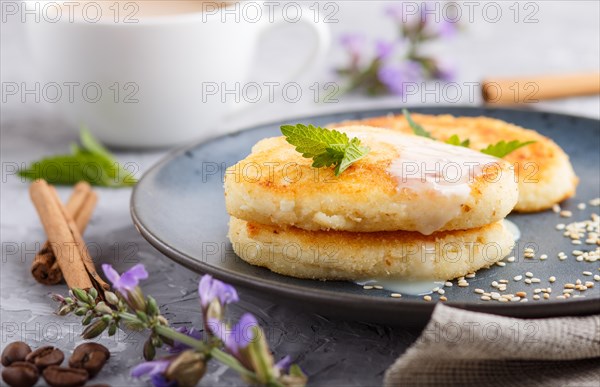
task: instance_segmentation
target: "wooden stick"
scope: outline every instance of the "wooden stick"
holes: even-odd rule
[[[91,186],[86,182],[80,182],[75,185],[73,192],[66,205],[67,211],[74,217],[78,228],[82,234],[88,223],[93,211],[93,205],[89,208],[92,202],[95,206],[96,198],[91,196]],[[31,270],[33,277],[42,284],[51,285],[59,283],[63,278],[60,268],[48,241],[46,241],[41,249],[36,256],[32,265]],[[88,205],[85,212],[81,212],[84,205]]]
[[[76,244],[81,259],[90,278],[103,289],[109,289],[110,285],[105,282],[97,273],[95,267],[93,260],[89,253],[87,246],[75,222],[62,203],[56,191],[51,189],[52,198],[57,205],[58,205],[71,233],[72,237]],[[90,194],[95,195],[92,191]],[[63,275],[65,275],[64,270],[63,271]]]
[[[575,96],[600,94],[600,72],[588,73],[532,77],[488,79],[482,82],[482,94],[483,98],[486,103],[508,104],[527,103],[534,103],[541,100],[570,97]]]
[[[56,194],[44,180],[35,180],[30,187],[30,193],[31,199],[37,211],[47,236],[49,243],[56,258],[64,278],[69,288],[73,288],[90,289],[93,285],[80,253],[81,248],[77,248],[77,244],[67,218],[66,210],[60,201],[56,199]]]

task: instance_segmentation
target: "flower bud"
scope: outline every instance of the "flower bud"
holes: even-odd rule
[[[101,300],[94,308],[94,310],[98,313],[105,315],[111,315],[113,312],[113,310],[102,301]]]
[[[261,328],[256,325],[252,327],[253,332],[252,337],[254,338],[246,348],[241,351],[242,353],[247,352],[243,355],[247,355],[250,361],[258,379],[261,383],[265,384],[270,380],[274,370],[274,361],[265,338],[265,335]]]
[[[104,293],[104,297],[105,297],[107,303],[114,306],[117,306],[119,302],[119,299],[115,293],[109,291],[105,291]]]
[[[149,296],[147,298],[148,303],[147,306],[147,314],[150,316],[155,316],[159,314],[159,308],[156,301],[153,297]]]
[[[82,321],[82,325],[84,325],[85,326],[90,324],[93,318],[94,317],[92,312],[90,311],[88,311]]]
[[[144,358],[146,361],[150,361],[154,359],[156,353],[155,348],[152,343],[152,337],[149,337],[144,344],[143,350],[143,354]]]
[[[63,316],[67,315],[73,311],[73,310],[72,306],[68,305],[64,305],[57,311],[57,315],[62,316]]]
[[[129,305],[133,310],[138,311],[146,311],[146,301],[142,292],[140,288],[137,285],[132,291],[128,292],[126,297]]]
[[[166,379],[177,381],[178,385],[183,386],[195,386],[203,376],[206,370],[205,356],[202,354],[192,350],[188,350],[183,352],[172,361],[165,373]]]
[[[56,302],[64,303],[65,299],[62,295],[58,294],[52,294],[51,297],[52,300]]]
[[[75,310],[74,314],[78,316],[83,316],[87,313],[88,309],[87,307],[80,307]]]
[[[222,316],[222,307],[220,301],[216,298],[212,300],[208,306],[206,313],[206,321],[210,321],[214,319],[215,320],[220,321]]]
[[[91,339],[96,337],[100,335],[108,327],[108,323],[104,317],[96,320],[85,328],[82,334],[83,339]]]
[[[94,300],[96,300],[98,296],[98,293],[96,289],[92,287],[88,292],[88,295]]]
[[[88,301],[87,293],[83,290],[79,288],[73,288],[71,290],[74,296],[80,301],[87,304],[89,300]]]
[[[108,331],[108,335],[111,336],[115,335],[117,328],[117,326],[116,321],[112,320],[109,324]]]
[[[157,316],[157,318],[158,322],[162,325],[167,326],[169,325],[169,323],[168,321],[164,316],[161,315]]]

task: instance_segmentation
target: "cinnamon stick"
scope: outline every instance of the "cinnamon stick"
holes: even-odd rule
[[[72,194],[67,202],[66,207],[67,211],[75,218],[75,222],[81,233],[83,233],[90,219],[98,197],[92,193],[91,186],[86,182],[78,182],[75,186]],[[51,285],[59,283],[63,278],[60,268],[48,241],[46,241],[41,249],[36,256],[32,265],[31,270],[33,277],[39,282],[46,285]]]
[[[30,193],[31,199],[37,211],[47,236],[49,243],[57,261],[67,285],[71,288],[90,289],[93,285],[81,255],[82,246],[78,246],[68,220],[70,217],[61,202],[56,198],[56,194],[44,180],[35,180],[30,187]]]
[[[600,94],[600,72],[591,72],[587,73],[510,78],[487,79],[482,82],[482,94],[483,98],[486,103],[508,104],[527,103],[533,103],[543,100],[586,95]]]
[[[110,285],[101,278],[96,271],[94,263],[86,244],[72,216],[67,211],[60,199],[57,193],[54,189],[50,189],[52,198],[61,211],[63,217],[66,221],[68,227],[71,233],[72,238],[75,242],[76,249],[79,251],[79,255],[89,277],[92,281],[94,285],[100,285],[95,287],[99,290],[105,289],[106,290],[110,288]],[[65,273],[61,266],[64,276]]]

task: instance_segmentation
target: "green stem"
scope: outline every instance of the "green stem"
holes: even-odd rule
[[[233,369],[239,373],[251,378],[255,379],[255,374],[243,367],[239,361],[230,355],[217,348],[209,348],[206,343],[176,331],[171,328],[164,326],[156,326],[155,331],[160,335],[189,346],[214,358],[228,367]]]

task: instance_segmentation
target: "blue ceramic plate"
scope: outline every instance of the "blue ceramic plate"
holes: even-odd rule
[[[368,290],[349,282],[303,280],[284,276],[247,264],[234,254],[226,236],[228,219],[224,204],[223,177],[225,169],[246,156],[253,145],[262,138],[279,135],[280,124],[301,122],[322,125],[332,122],[398,113],[401,109],[389,109],[342,113],[297,118],[249,128],[242,131],[185,147],[172,153],[148,171],[134,189],[131,202],[131,211],[134,222],[143,236],[167,257],[199,273],[208,273],[233,284],[257,290],[265,297],[278,302],[295,304],[299,308],[337,317],[394,324],[420,324],[426,321],[433,309],[434,302],[425,302],[422,297],[405,295],[401,298],[391,298],[387,290]],[[533,214],[512,214],[508,218],[520,228],[522,236],[515,249],[516,262],[479,271],[468,288],[453,287],[445,289],[448,304],[467,309],[497,314],[532,318],[565,315],[582,315],[600,312],[600,283],[582,274],[585,270],[599,275],[600,262],[579,262],[569,253],[576,247],[555,228],[555,224],[566,221],[551,211]],[[576,197],[563,203],[562,207],[574,213],[570,221],[588,219],[592,211],[598,212],[598,207],[587,206],[586,210],[578,210],[577,204],[600,196],[600,121],[567,115],[533,111],[468,107],[434,107],[430,108],[411,108],[411,111],[428,114],[450,114],[460,116],[490,116],[536,130],[556,141],[570,156],[577,174],[581,180]],[[491,292],[490,282],[497,278],[509,279],[507,292],[527,291],[529,303],[481,301],[473,291],[477,287]],[[564,284],[578,280],[595,282],[596,286],[581,293],[585,298],[555,299],[562,291]],[[526,245],[534,245],[538,255],[548,253],[548,260],[524,259],[521,253]],[[531,298],[534,288],[553,287],[552,299],[535,301]],[[526,284],[522,281],[513,281],[513,277],[529,271],[542,280],[540,284]],[[562,250],[570,256],[562,262],[556,256]],[[550,276],[556,276],[556,282],[552,284],[547,281]],[[584,244],[581,249],[595,248]],[[434,294],[434,301],[440,297]]]

